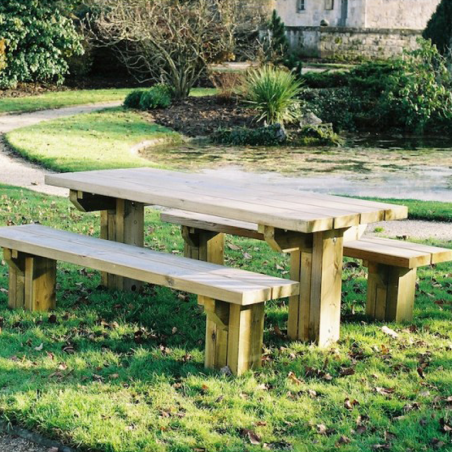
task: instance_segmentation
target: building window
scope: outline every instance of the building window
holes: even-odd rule
[[[305,10],[305,0],[297,0],[297,12],[304,12]]]
[[[325,0],[325,10],[333,10],[334,8],[334,0]]]

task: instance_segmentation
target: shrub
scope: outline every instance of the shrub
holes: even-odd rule
[[[308,72],[302,75],[301,79],[306,87],[311,88],[332,88],[343,87],[348,85],[348,78],[350,77],[350,73],[345,71],[331,71],[327,71],[317,72]]]
[[[312,144],[323,145],[339,145],[343,144],[343,141],[334,131],[331,124],[321,124],[319,125],[308,125],[303,127],[295,134],[294,139],[295,143],[300,144],[308,145]]]
[[[83,50],[80,42],[81,40],[71,20],[63,16],[55,1],[49,0],[1,0],[0,5],[1,38],[6,42],[6,66],[0,75],[0,88],[9,88],[14,87],[20,82],[39,82],[54,81],[61,83],[68,72],[68,66],[67,59],[74,54],[81,54]]]
[[[209,74],[209,78],[214,86],[218,91],[218,96],[220,99],[227,100],[231,99],[232,97],[240,91],[240,88],[243,84],[244,76],[243,72],[226,71],[222,72],[218,71],[214,71]]]
[[[287,137],[284,130],[280,124],[275,124],[270,126],[253,129],[246,128],[222,129],[215,132],[211,137],[212,141],[219,144],[239,146],[243,145],[256,146],[260,146],[265,145],[269,146],[278,145],[284,143]]]
[[[156,85],[151,88],[143,92],[140,99],[139,106],[142,110],[148,110],[160,108],[166,108],[170,106],[172,101],[171,90],[170,88],[164,85]]]
[[[279,16],[276,10],[273,10],[272,15],[267,25],[267,29],[262,42],[262,54],[261,59],[266,64],[270,63],[277,65],[283,65],[301,76],[302,70],[302,63],[301,61],[290,48],[290,44],[286,34],[286,28],[284,23]]]
[[[393,124],[413,131],[422,132],[429,125],[433,126],[440,121],[452,119],[452,96],[451,92],[452,82],[445,58],[440,55],[436,47],[428,41],[419,40],[420,48],[405,54],[394,66],[394,71],[388,78],[386,87],[378,102],[377,111],[385,124]]]
[[[418,49],[405,53],[402,57],[386,63],[366,63],[355,68],[349,74],[347,87],[336,89],[305,91],[305,95],[310,103],[313,110],[322,120],[333,123],[336,130],[344,129],[353,130],[357,128],[368,127],[384,129],[392,128],[403,129],[407,131],[423,132],[427,127],[432,128],[450,127],[452,116],[452,80],[447,65],[447,61],[429,41],[420,40]]]
[[[336,131],[346,130],[349,131],[355,131],[357,128],[357,115],[362,112],[363,105],[362,98],[356,96],[351,89],[347,87],[342,88],[312,89],[308,89],[304,91],[304,98],[313,112],[325,122],[332,123]]]
[[[5,40],[0,40],[0,73],[6,66],[6,49]]]
[[[269,124],[292,122],[295,118],[290,108],[299,101],[298,97],[301,91],[301,83],[297,81],[294,75],[287,71],[270,66],[265,66],[257,70],[252,70],[248,72],[244,86],[244,95],[246,99],[260,114],[256,117],[257,121],[264,121]]]
[[[170,106],[172,101],[172,94],[173,92],[171,88],[162,84],[158,84],[146,90],[144,89],[138,89],[134,90],[127,95],[123,103],[124,107],[132,109],[150,110],[160,108],[166,108]]]
[[[439,51],[443,55],[449,54],[452,42],[452,0],[442,0],[438,5],[436,10],[430,19],[423,33],[423,37],[426,39],[430,39],[434,45],[436,45]]]
[[[126,97],[124,101],[124,107],[131,109],[138,109],[140,108],[140,104],[141,98],[145,90],[141,89],[138,89],[131,91]]]

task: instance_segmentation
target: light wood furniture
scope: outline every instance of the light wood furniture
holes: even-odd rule
[[[417,267],[440,263],[452,260],[452,250],[391,239],[362,237],[359,231],[350,231],[356,233],[360,240],[344,241],[344,256],[361,259],[365,262],[369,269],[366,314],[376,320],[397,321],[412,321],[415,292]],[[200,248],[207,248],[206,252],[198,258],[205,260],[211,256],[210,242],[203,239],[207,232],[223,234],[229,234],[261,240],[265,240],[264,234],[260,233],[257,224],[233,221],[219,217],[198,214],[177,210],[168,210],[161,213],[161,220],[170,223],[180,225],[182,229],[184,237],[190,234],[192,241],[196,241],[193,237],[198,237],[197,243],[201,243]],[[192,245],[186,241],[186,255],[190,254]],[[215,256],[217,263],[222,263],[223,257],[217,252]],[[216,245],[216,251],[225,247]]]
[[[127,221],[122,209],[114,208],[120,202],[144,205],[158,205],[169,208],[187,210],[195,213],[220,216],[229,220],[251,222],[258,225],[258,231],[275,250],[292,253],[291,278],[301,283],[301,294],[290,297],[289,306],[289,334],[291,338],[317,342],[322,347],[339,340],[343,238],[348,229],[372,222],[405,218],[408,214],[405,207],[382,203],[301,192],[294,189],[223,179],[201,175],[143,168],[138,169],[96,171],[45,176],[48,184],[70,189],[73,202],[81,205],[83,209],[109,211],[109,215],[102,213],[106,225],[103,229],[112,231],[111,238],[118,237],[126,243],[134,242],[140,245],[135,237],[141,237],[142,212],[139,208],[139,220]],[[220,253],[217,246],[223,242],[210,233],[206,248],[201,237],[201,242],[188,231],[185,237],[192,241],[191,249],[200,256],[210,255],[214,261]],[[117,222],[125,229],[123,234],[116,234]]]
[[[452,250],[397,240],[380,238],[363,238],[357,241],[347,242],[344,249],[345,255],[351,257],[364,260],[368,267],[368,278],[366,314],[378,320],[395,321],[411,321],[413,317],[413,309],[415,297],[417,267],[435,264],[452,260]]]
[[[197,294],[204,305],[207,315],[205,361],[206,367],[219,368],[228,366],[234,374],[240,374],[249,369],[259,367],[261,362],[265,302],[277,298],[296,295],[299,289],[298,282],[263,275],[145,249],[101,239],[83,236],[38,225],[0,228],[0,246],[4,248],[4,256],[10,267],[9,290],[9,307],[43,311],[55,308],[56,262],[62,261],[106,272],[110,274]]]

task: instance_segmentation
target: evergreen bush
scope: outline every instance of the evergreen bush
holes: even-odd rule
[[[75,54],[81,54],[83,50],[80,38],[71,19],[65,17],[59,8],[57,2],[50,0],[1,0],[0,5],[0,36],[4,40],[6,49],[5,67],[0,74],[0,88],[13,88],[20,82],[53,82],[62,83],[68,71],[67,59]]]
[[[443,56],[450,52],[452,41],[452,0],[442,0],[438,5],[436,10],[430,19],[423,33],[423,37],[426,39],[430,39],[434,45],[436,45],[439,51]]]

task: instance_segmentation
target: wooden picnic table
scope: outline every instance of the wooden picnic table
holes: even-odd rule
[[[133,169],[108,170],[46,175],[46,184],[70,189],[70,199],[80,211],[101,211],[101,238],[144,247],[144,205],[155,205],[203,214],[219,216],[228,219],[256,223],[268,244],[275,250],[291,253],[291,280],[300,281],[300,295],[292,296],[289,301],[288,333],[291,338],[317,342],[321,347],[336,342],[339,338],[344,234],[373,222],[403,219],[407,217],[407,208],[403,206],[307,192],[266,184],[230,180],[199,174],[143,168]],[[104,274],[104,282],[110,286],[121,289],[128,289],[135,282]]]

